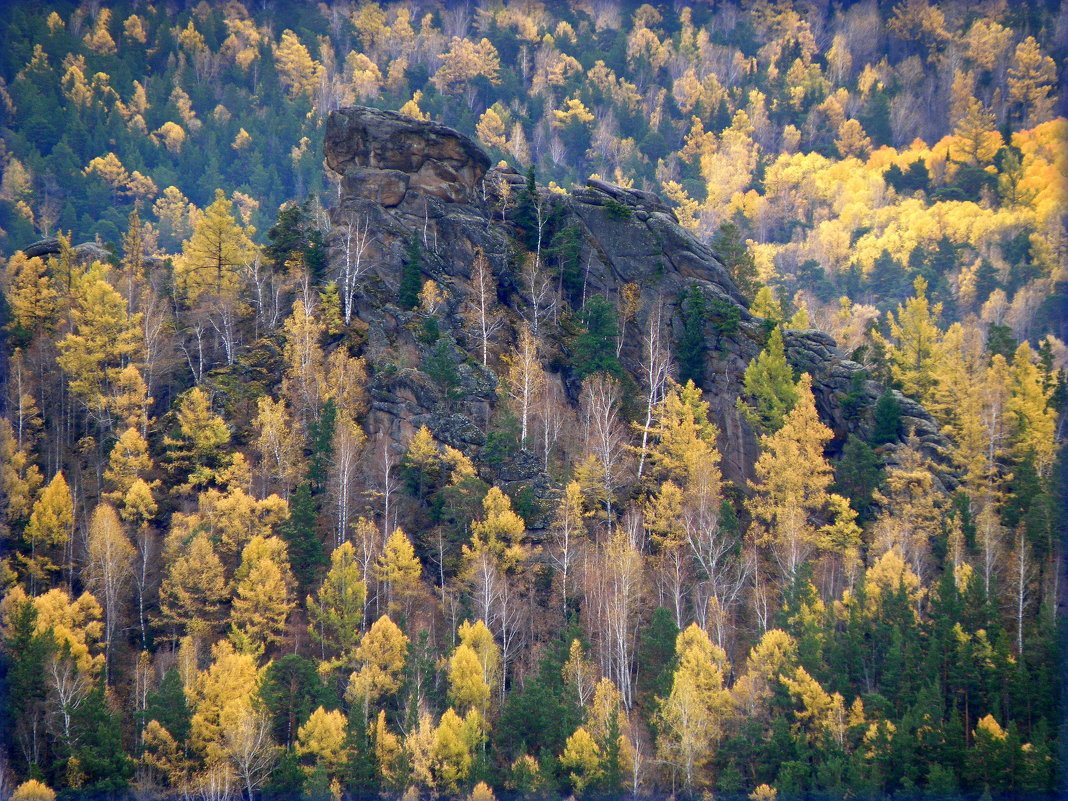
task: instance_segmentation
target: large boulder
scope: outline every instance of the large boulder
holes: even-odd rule
[[[442,125],[419,121],[395,112],[354,106],[333,112],[327,120],[324,149],[328,166],[342,177],[342,192],[348,196],[369,199],[387,207],[399,206],[409,192],[434,197],[446,202],[461,203],[473,200],[490,163],[486,154],[471,140],[454,130]]]

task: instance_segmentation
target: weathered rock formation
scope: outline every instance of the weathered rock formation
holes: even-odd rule
[[[342,192],[376,202],[385,207],[396,207],[402,203],[409,192],[454,203],[473,202],[490,163],[486,154],[469,139],[442,125],[418,121],[395,112],[356,107],[340,110],[330,115],[325,132],[325,153],[328,166],[342,177]]]
[[[372,233],[361,257],[372,267],[361,286],[357,314],[366,328],[366,352],[373,369],[369,435],[403,444],[414,428],[425,423],[439,440],[476,455],[484,445],[492,410],[497,402],[497,378],[475,355],[475,342],[461,324],[461,309],[470,295],[471,268],[477,249],[484,253],[500,283],[499,296],[513,324],[524,318],[532,305],[513,258],[522,233],[516,224],[516,199],[524,181],[512,168],[489,168],[489,159],[475,143],[450,128],[364,107],[334,111],[327,122],[325,148],[327,164],[341,176],[340,198],[332,213],[335,264],[344,257],[344,230],[366,225]],[[708,354],[701,383],[719,431],[725,476],[744,485],[759,450],[756,435],[735,408],[744,370],[763,347],[769,330],[763,319],[754,316],[714,253],[679,226],[673,211],[654,195],[593,180],[567,195],[540,190],[557,227],[578,227],[585,297],[598,293],[614,301],[627,283],[640,290],[639,312],[621,351],[622,364],[638,380],[641,361],[640,333],[657,314],[672,344],[680,339],[683,324],[680,302],[683,292],[695,283],[714,309],[730,308],[737,322],[725,325],[712,314],[706,324]],[[815,330],[787,332],[787,356],[798,369],[811,373],[820,416],[836,433],[832,448],[839,447],[850,432],[865,433],[882,387],[865,379],[858,399],[854,374],[864,368],[844,357],[830,337]],[[406,245],[414,237],[422,246],[422,278],[435,280],[445,295],[436,322],[447,347],[420,336],[416,315],[398,308],[396,300]],[[922,447],[935,461],[944,461],[946,443],[922,406],[899,396],[906,424],[914,429]],[[537,459],[524,454],[499,468],[494,480],[548,486]],[[450,362],[458,385],[447,391],[428,375],[427,365]],[[546,356],[574,401],[580,387],[557,353]],[[848,414],[841,401],[852,392],[853,400]]]
[[[74,257],[80,262],[85,263],[93,261],[107,261],[110,257],[109,252],[102,246],[95,242],[85,242],[71,247]],[[28,258],[53,256],[61,254],[61,244],[58,238],[52,237],[37,241],[21,249]]]

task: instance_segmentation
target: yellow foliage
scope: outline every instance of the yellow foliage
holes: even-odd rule
[[[476,126],[476,133],[479,139],[488,147],[506,150],[507,146],[505,139],[506,133],[504,124],[498,113],[491,106],[483,113]]]
[[[231,619],[233,627],[241,633],[242,641],[246,639],[259,649],[280,641],[285,631],[287,617],[295,604],[291,597],[291,589],[294,583],[288,563],[285,544],[276,537],[266,538],[255,535],[243,549],[241,566],[235,574],[235,586]]]
[[[472,624],[466,620],[460,626],[457,632],[461,643],[471,648],[477,655],[482,671],[485,682],[492,687],[497,680],[499,672],[501,655],[492,633],[481,619]]]
[[[240,226],[234,219],[232,202],[217,188],[214,202],[207,207],[200,219],[196,221],[190,238],[183,242],[181,256],[175,265],[175,283],[186,300],[191,303],[206,294],[224,298],[236,295],[242,280],[240,271],[254,259],[255,247],[249,237],[254,231]]]
[[[399,113],[419,121],[429,121],[430,117],[420,109],[419,103],[423,95],[422,91],[418,90],[413,94],[412,98],[400,107]]]
[[[997,721],[991,714],[988,714],[977,722],[976,729],[974,733],[977,738],[981,733],[992,740],[1003,741],[1007,739],[1007,734]]]
[[[453,37],[448,50],[441,57],[441,65],[431,80],[442,94],[456,94],[463,90],[471,80],[477,77],[484,77],[491,83],[496,84],[500,82],[498,75],[500,68],[499,56],[496,49],[488,39],[482,38],[479,42]]]
[[[565,128],[574,123],[586,125],[594,121],[594,116],[586,107],[578,97],[572,97],[565,100],[564,109],[553,110],[553,126],[557,128]]]
[[[250,655],[237,653],[229,642],[224,640],[217,643],[212,647],[212,663],[207,670],[198,672],[186,688],[186,695],[193,713],[190,722],[190,744],[210,760],[220,759],[225,756],[224,725],[227,718],[251,706],[258,680],[258,674],[254,658]]]
[[[35,779],[31,779],[18,786],[10,797],[10,801],[55,801],[56,797],[56,792],[43,783]]]
[[[390,608],[394,610],[404,608],[409,600],[419,592],[422,567],[411,543],[404,531],[398,527],[388,539],[376,564],[376,577],[387,586]]]
[[[157,142],[162,142],[168,151],[175,155],[180,154],[181,150],[186,138],[185,130],[179,125],[172,121],[167,121],[160,128],[153,132],[153,136]]]
[[[566,741],[564,753],[560,756],[560,766],[569,771],[569,776],[574,787],[577,795],[581,795],[589,785],[599,779],[603,772],[601,761],[601,749],[593,738],[584,727],[579,727]]]
[[[244,150],[246,148],[251,144],[252,138],[243,127],[240,128],[231,145],[232,148],[238,151]]]
[[[460,708],[477,710],[483,714],[488,711],[490,696],[490,688],[484,678],[482,666],[474,649],[467,644],[461,643],[455,650],[449,661],[448,679],[450,699]]]
[[[363,701],[366,706],[377,703],[381,698],[397,691],[401,685],[401,673],[404,667],[409,640],[387,615],[382,615],[364,635],[354,655],[361,665],[358,671],[351,674],[346,695],[350,702]]]
[[[140,44],[145,44],[147,40],[147,35],[145,28],[144,20],[136,14],[131,14],[125,21],[123,26],[125,36],[131,40]]]
[[[27,602],[32,603],[37,613],[34,628],[35,635],[50,632],[61,650],[68,649],[71,658],[79,671],[91,675],[99,673],[104,663],[104,655],[98,652],[103,633],[102,610],[96,598],[87,591],[74,600],[64,589],[55,588],[35,598],[28,598],[21,586],[15,585],[4,597],[0,605],[0,617],[6,630],[10,628],[12,615],[18,607]]]
[[[299,728],[296,747],[297,756],[312,757],[317,765],[323,765],[329,774],[335,773],[345,761],[346,719],[343,712],[336,710],[327,711],[320,705],[309,717],[307,721]]]
[[[113,55],[116,51],[116,45],[108,29],[111,21],[111,10],[102,7],[97,13],[96,21],[92,31],[86,34],[83,40],[88,48],[101,55]]]

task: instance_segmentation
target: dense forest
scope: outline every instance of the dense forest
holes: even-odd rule
[[[1064,103],[1068,8],[1061,2],[611,2],[87,2],[8,3],[0,21],[0,801],[90,798],[274,799],[449,798],[1054,798],[1065,789],[1063,438],[1068,397],[1068,123]],[[378,138],[410,147],[384,167],[351,143]]]

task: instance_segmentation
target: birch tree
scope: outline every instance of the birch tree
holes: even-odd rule
[[[105,676],[107,679],[112,643],[116,634],[125,587],[132,576],[136,552],[126,536],[116,511],[110,504],[102,503],[97,506],[91,519],[87,553],[87,576],[94,593],[103,600],[104,614],[105,661]]]
[[[362,214],[356,214],[348,217],[339,230],[338,239],[339,259],[338,284],[341,294],[343,317],[346,325],[350,325],[354,311],[356,292],[363,277],[370,269],[370,262],[366,257],[368,248],[373,240],[369,216]]]
[[[480,344],[483,366],[488,366],[488,358],[490,345],[505,322],[497,298],[498,281],[482,248],[476,248],[470,277],[471,293],[463,312],[464,319],[468,328],[475,334]]]
[[[507,369],[505,379],[502,386],[513,409],[520,421],[520,445],[526,447],[533,410],[546,378],[539,360],[539,347],[536,335],[530,326],[523,324],[515,347],[503,359]]]

